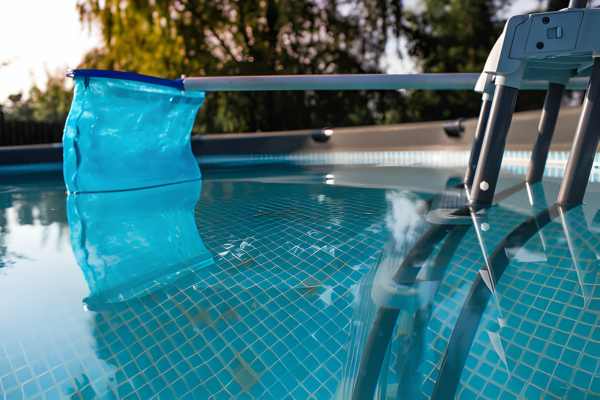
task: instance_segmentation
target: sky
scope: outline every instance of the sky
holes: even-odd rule
[[[86,52],[100,43],[99,32],[91,32],[80,23],[76,8],[76,0],[0,0],[0,63],[8,61],[8,66],[0,67],[0,103],[5,101],[8,95],[20,92],[26,92],[33,83],[43,86],[46,76],[46,71],[52,72],[76,67]],[[393,45],[389,45],[390,56],[385,65],[389,73],[402,73],[411,71],[413,64],[407,59],[400,60],[393,54]],[[515,0],[508,14],[515,14],[530,10],[537,5],[537,0]],[[409,0],[404,4],[417,5],[419,0]]]
[[[9,95],[20,91],[27,92],[32,83],[44,84],[47,71],[53,71],[76,67],[87,50],[94,47],[100,43],[99,35],[92,33],[80,23],[78,14],[75,7],[77,0],[0,0],[0,62],[9,62],[8,66],[0,67],[0,103]]]

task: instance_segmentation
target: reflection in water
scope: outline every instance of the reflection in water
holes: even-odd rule
[[[598,285],[598,272],[594,247],[586,240],[575,240],[574,236],[590,238],[594,235],[588,229],[582,206],[568,210],[556,205],[547,208],[541,185],[528,191],[531,207],[528,212],[531,216],[510,231],[493,247],[489,259],[489,275],[474,282],[453,329],[434,393],[444,398],[468,396],[473,392],[469,387],[482,374],[475,366],[485,364],[489,371],[497,367],[498,373],[490,391],[512,393],[517,396],[542,397],[547,394],[561,398],[583,397],[597,393],[600,376],[593,378],[589,373],[590,360],[595,366],[600,360],[600,352],[596,352],[600,336],[598,329],[588,330],[595,325],[594,307],[589,305],[593,294],[591,288]],[[585,349],[591,357],[584,361],[571,356]],[[530,365],[538,368],[533,379],[528,371]],[[572,269],[560,259],[571,259]],[[587,291],[582,278],[585,274],[588,279]],[[581,289],[578,296],[575,290],[577,280]],[[581,272],[590,270],[589,259],[592,259],[592,273]]]
[[[372,284],[371,297],[376,307],[383,307],[399,311],[394,339],[397,344],[395,355],[395,363],[389,355],[383,363],[382,369],[388,370],[390,361],[394,363],[401,382],[401,389],[405,398],[416,398],[417,381],[414,375],[422,357],[423,345],[422,341],[424,324],[428,310],[428,301],[431,297],[432,289],[429,284],[410,284],[406,278],[399,284],[394,279],[402,262],[426,227],[423,217],[425,211],[425,204],[411,196],[401,193],[392,193],[387,196],[389,207],[389,213],[386,219],[386,225],[391,234],[390,239],[385,247]],[[388,391],[387,386],[389,379],[384,375],[380,383],[381,395],[385,397]],[[426,260],[421,264],[413,265],[412,268],[422,267],[422,271],[427,270]]]
[[[528,194],[529,208],[518,199],[512,202],[518,207],[494,207],[482,213],[472,213],[472,226],[456,225],[446,228],[408,229],[407,219],[394,219],[394,202],[390,203],[387,221],[399,221],[398,227],[388,224],[390,230],[404,233],[391,236],[375,272],[364,278],[360,287],[362,304],[358,304],[354,315],[352,345],[356,352],[347,364],[347,382],[356,378],[352,395],[357,399],[374,396],[381,398],[441,398],[490,396],[494,393],[510,393],[525,397],[547,393],[577,395],[595,393],[600,377],[593,379],[588,373],[600,363],[599,347],[600,331],[589,329],[597,312],[599,283],[598,256],[600,245],[587,227],[581,207],[566,211],[557,207],[547,208],[542,186],[527,187],[525,193],[513,192],[517,197]],[[562,343],[569,350],[588,351],[587,367],[580,358],[566,365],[560,354],[544,354],[543,345],[559,339],[567,326],[581,327],[581,332],[571,332],[571,344]],[[544,371],[546,381],[564,385],[560,390],[527,380],[523,364],[533,365],[544,357],[545,364],[556,368],[554,374]],[[502,372],[502,379],[492,381],[496,386],[481,387],[481,392],[473,392],[476,378],[485,383],[490,377],[481,375],[488,366],[482,364],[482,359]],[[536,339],[538,333],[551,331],[557,320],[552,313],[562,309],[563,316],[571,322],[558,327],[553,335]],[[581,302],[573,297],[573,292],[562,292],[574,278],[578,285]],[[563,262],[557,262],[556,255],[569,259],[572,267],[565,271]],[[552,311],[536,303],[541,296],[546,304],[556,304]],[[526,360],[517,357],[523,346],[529,352]],[[511,281],[513,270],[522,275],[519,280]],[[345,397],[350,396],[352,384],[346,383]],[[423,232],[418,240],[408,233]],[[588,378],[587,383],[578,381],[575,376]],[[563,235],[555,233],[556,225],[562,229]],[[534,313],[538,318],[528,318],[528,312]],[[522,317],[527,325],[518,326]],[[519,338],[514,335],[515,330],[521,331]]]
[[[361,280],[352,326],[351,347],[345,370],[345,386],[340,398],[360,397],[373,395],[369,387],[377,385],[378,397],[398,396],[398,398],[414,398],[418,395],[421,379],[418,369],[423,357],[425,330],[440,277],[456,247],[467,230],[466,226],[458,226],[449,236],[435,257],[429,258],[434,246],[449,232],[445,229],[435,230],[429,229],[424,217],[426,206],[423,201],[408,193],[392,192],[385,197],[388,201],[388,213],[386,217],[386,226],[390,234],[376,269]],[[354,379],[358,376],[362,387],[354,389]],[[371,326],[377,326],[378,335],[372,336]],[[388,351],[388,341],[394,342],[394,350]],[[395,372],[394,377],[387,374],[390,369]],[[380,377],[378,371],[385,371]]]
[[[170,387],[165,377],[179,361],[183,350],[180,346],[189,346],[189,342],[175,336],[172,312],[176,310],[193,324],[210,324],[215,323],[201,306],[189,304],[189,299],[183,299],[177,289],[191,282],[201,282],[214,262],[211,255],[202,242],[195,221],[195,206],[200,193],[200,186],[196,181],[142,190],[88,194],[68,195],[67,210],[73,250],[91,294],[84,300],[89,309],[97,312],[93,317],[93,335],[96,340],[96,352],[99,359],[114,367],[103,384],[91,385],[86,373],[74,378],[74,384],[66,390],[74,398],[96,398],[94,387],[102,387],[109,391],[100,397],[123,397],[135,390],[149,395]],[[180,358],[171,361],[171,356]],[[168,396],[174,392],[163,392]]]
[[[11,206],[11,202],[7,198],[7,196],[3,195],[0,198],[0,270],[4,267],[6,267],[9,262],[7,258],[7,252],[6,239],[9,233],[8,230],[8,222],[6,214],[6,210]]]
[[[67,225],[64,219],[65,211],[64,191],[61,181],[53,181],[36,184],[34,188],[22,183],[18,188],[11,187],[11,178],[3,177],[3,181],[9,186],[5,188],[0,187],[0,269],[10,266],[27,257],[13,250],[9,251],[5,240],[11,236],[11,225],[38,227],[41,232],[40,242],[35,244],[44,247],[49,244],[57,249],[62,247],[63,242],[67,240],[68,234]],[[49,242],[52,235],[55,241]],[[56,232],[51,232],[54,228]]]
[[[69,195],[67,201],[69,222],[73,251],[85,277],[91,293],[85,301],[94,310],[101,309],[106,305],[131,299],[148,294],[157,288],[174,280],[186,272],[203,268],[213,263],[212,257],[202,242],[195,223],[194,210],[200,191],[200,186],[196,181],[142,190],[89,194]]]
[[[584,307],[600,313],[600,241],[597,234],[591,230],[581,207],[577,207],[568,211],[561,209],[558,210],[560,223],[561,224],[570,257],[572,268],[577,277],[578,290],[584,301]]]
[[[58,227],[66,230],[64,191],[59,185],[46,190],[41,183],[0,193],[0,229],[12,267],[0,270],[0,397],[54,398],[183,398],[350,398],[369,329],[381,308],[392,321],[388,342],[376,362],[382,367],[374,382],[387,399],[430,398],[442,379],[456,389],[456,398],[598,398],[600,393],[599,267],[598,212],[588,206],[547,215],[548,221],[530,218],[546,207],[536,187],[512,191],[511,197],[476,217],[478,236],[470,218],[435,225],[423,216],[431,195],[338,186],[334,185],[307,182],[294,184],[205,179],[202,199],[193,211],[199,187],[186,185],[107,195],[83,195],[67,200],[77,265],[69,247],[43,246],[42,239],[45,228],[53,239]],[[490,261],[489,286],[481,280],[487,256]],[[503,254],[504,273],[498,269],[494,254]],[[462,364],[453,362],[460,353],[464,359]],[[525,231],[516,228],[528,221]],[[461,320],[461,309],[469,310]],[[80,304],[86,298],[87,310]]]
[[[406,192],[391,191],[385,195],[389,205],[389,210],[385,220],[387,228],[393,237],[393,251],[397,253],[403,253],[409,250],[410,246],[413,245],[418,235],[423,229],[424,222],[423,217],[426,207],[426,203],[410,193]]]
[[[99,397],[124,397],[133,392],[144,398],[157,394],[164,398],[222,398],[243,397],[280,399],[293,392],[293,398],[306,398],[313,393],[319,398],[331,398],[335,392],[346,351],[347,324],[352,300],[350,289],[373,262],[382,242],[384,192],[316,185],[270,185],[239,183],[230,188],[220,183],[203,182],[207,190],[196,211],[202,236],[215,258],[216,264],[208,268],[192,270],[147,292],[121,300],[113,288],[122,288],[120,276],[103,285],[110,268],[103,268],[104,275],[98,272],[104,264],[123,259],[127,253],[114,245],[120,240],[109,240],[111,251],[99,258],[99,245],[90,244],[91,225],[85,220],[76,236],[78,241],[85,237],[88,244],[75,249],[78,259],[95,260],[94,272],[87,266],[86,280],[92,281],[90,299],[116,298],[117,304],[91,302],[90,308],[95,310],[91,324],[96,356],[111,368],[105,385],[91,384]],[[125,213],[112,228],[103,230],[105,234],[122,231],[121,221],[130,227],[139,225],[123,220],[129,212]]]
[[[472,337],[471,351],[466,355],[464,370],[455,371],[448,375],[457,389],[457,397],[466,396],[472,383],[480,378],[479,364],[495,371],[494,390],[532,398],[541,398],[548,394],[556,398],[597,398],[600,394],[600,376],[598,368],[600,364],[600,332],[598,328],[598,289],[600,282],[597,253],[600,244],[596,236],[589,228],[581,206],[568,210],[554,206],[516,228],[497,248],[493,263],[496,270],[497,289],[495,301],[487,304],[487,296],[474,297],[463,307],[479,310],[481,321],[478,325],[465,324],[466,319],[459,319],[454,331],[462,333],[460,341],[464,342],[464,337]],[[536,232],[544,237],[544,258],[528,262],[517,259],[507,260],[502,251],[509,246],[521,248],[529,252],[540,250],[540,243],[529,239]]]

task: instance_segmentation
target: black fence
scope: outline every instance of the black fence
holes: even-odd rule
[[[62,141],[62,137],[64,122],[57,123],[47,122],[19,121],[3,121],[0,117],[0,146],[12,146],[38,144],[59,143]]]

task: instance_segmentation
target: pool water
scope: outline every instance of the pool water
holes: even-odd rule
[[[459,206],[465,197],[453,188],[463,169],[361,165],[212,165],[203,167],[203,180],[137,191],[67,196],[60,172],[2,175],[0,205],[0,398],[165,399],[175,398],[350,399],[358,378],[374,375],[371,395],[381,399],[424,398],[496,398],[600,399],[600,184],[591,183],[583,206],[567,210],[552,209],[546,221],[538,216],[557,197],[559,178],[530,187],[518,184],[524,177],[510,174],[501,178],[501,202],[485,212],[449,220],[444,209]],[[386,329],[377,324],[381,311],[394,314],[388,345],[381,341]],[[442,220],[443,233],[425,246],[418,240]],[[384,344],[384,354],[365,363],[369,343]],[[417,245],[421,255],[410,265],[402,265]]]

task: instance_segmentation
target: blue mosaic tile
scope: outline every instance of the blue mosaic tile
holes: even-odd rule
[[[600,359],[596,347],[600,342],[600,332],[594,328],[595,312],[591,306],[595,299],[592,294],[588,300],[585,286],[599,284],[588,276],[582,280],[581,270],[595,262],[595,254],[600,247],[598,236],[587,229],[585,217],[579,208],[570,210],[563,222],[554,220],[540,231],[546,241],[548,260],[543,262],[525,264],[514,260],[507,268],[496,288],[501,314],[506,324],[499,329],[504,354],[508,364],[504,366],[490,344],[487,332],[497,325],[491,312],[485,313],[473,347],[477,344],[491,350],[484,354],[470,353],[470,358],[477,359],[495,360],[497,368],[507,368],[506,374],[520,377],[527,384],[515,386],[512,380],[502,386],[503,392],[511,392],[527,398],[581,398],[590,399],[600,397],[600,393],[592,388],[600,378],[597,366]],[[480,370],[472,367],[473,363],[468,361],[461,377],[461,385],[468,385],[470,375],[480,375]],[[543,287],[533,295],[546,299],[541,303],[535,300],[528,288],[516,284],[524,278],[531,282],[536,282],[536,287]],[[578,237],[571,244],[570,249],[564,245],[566,235]],[[510,330],[517,330],[515,336],[505,335]],[[482,392],[481,397],[498,398]],[[522,292],[515,292],[514,288],[521,288]],[[560,259],[567,261],[562,263],[556,262]],[[547,274],[552,270],[552,278]],[[523,246],[528,249],[529,243]]]
[[[143,295],[121,299],[102,309],[80,302],[87,294],[86,282],[70,254],[46,266],[41,260],[19,259],[6,276],[31,268],[58,273],[60,265],[72,268],[65,275],[73,292],[60,293],[66,298],[48,306],[50,325],[61,328],[20,331],[15,324],[0,332],[0,393],[6,398],[198,398],[345,398],[356,373],[357,358],[374,311],[370,285],[391,243],[386,220],[389,216],[389,194],[399,191],[322,185],[318,179],[311,183],[258,182],[248,178],[232,181],[225,175],[204,181],[201,198],[192,215],[203,242],[215,260],[209,269],[182,268],[180,274],[166,284],[157,285]],[[562,221],[555,220],[522,247],[530,254],[544,253],[545,261],[524,262],[513,257],[485,309],[459,381],[457,398],[579,398],[590,399],[600,397],[600,338],[597,330],[600,293],[597,270],[600,247],[597,233],[584,224],[586,217],[575,209],[566,214],[569,238]],[[442,365],[463,304],[486,261],[472,225],[460,240],[442,275],[431,281],[425,273],[416,278],[415,291],[425,306],[418,313],[424,324],[417,326],[409,313],[400,317],[382,369],[379,392],[384,397],[394,397],[402,390],[412,390],[415,398],[430,398],[440,378]],[[527,207],[519,207],[524,193],[516,193],[512,203],[490,209],[483,218],[490,227],[479,233],[488,252],[529,215]],[[34,201],[31,195],[17,190],[17,194],[0,193],[0,202],[10,202],[9,218],[21,218],[16,226],[38,229],[41,223],[20,206]],[[61,187],[44,192],[48,207],[66,213]],[[443,241],[420,267],[425,272],[443,252]],[[416,364],[409,383],[400,376],[407,359]],[[64,215],[44,225],[65,234]],[[392,155],[409,163],[424,155]],[[33,310],[44,321],[43,307]]]

